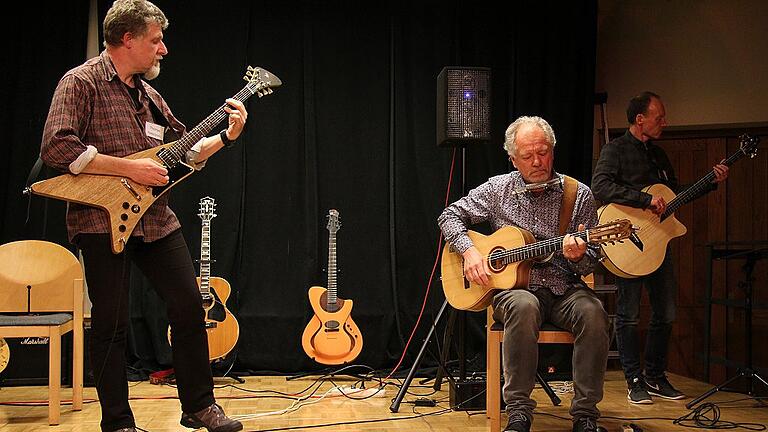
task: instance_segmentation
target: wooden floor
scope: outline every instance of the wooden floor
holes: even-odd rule
[[[246,377],[246,384],[238,384],[241,390],[226,385],[235,382],[228,378],[217,378],[216,397],[228,414],[243,421],[246,431],[308,430],[337,431],[393,431],[484,432],[488,430],[488,423],[482,411],[449,411],[447,385],[439,392],[427,396],[438,401],[437,407],[415,407],[413,403],[418,394],[429,394],[432,388],[418,386],[418,378],[413,382],[397,413],[391,413],[389,406],[398,389],[395,385],[387,386],[382,397],[378,395],[364,400],[351,400],[342,396],[319,397],[334,386],[328,382],[323,383],[313,397],[297,404],[291,397],[277,398],[275,392],[294,394],[310,386],[317,376],[288,381],[283,377]],[[609,371],[605,386],[605,397],[599,406],[603,416],[600,423],[610,431],[621,431],[621,425],[632,419],[653,417],[666,419],[631,420],[646,431],[681,431],[689,429],[675,424],[671,421],[688,413],[684,404],[691,399],[679,401],[656,400],[653,405],[640,406],[628,404],[625,383],[619,371]],[[99,431],[100,412],[94,388],[85,388],[86,403],[82,412],[72,412],[69,404],[62,407],[61,426],[47,427],[47,408],[43,406],[16,406],[0,405],[0,429],[4,432],[39,431]],[[175,388],[142,382],[131,386],[132,407],[139,427],[150,432],[188,431],[179,424],[180,407]],[[720,402],[720,421],[768,424],[768,409],[738,393],[719,392],[704,402]],[[556,432],[572,430],[568,410],[572,393],[561,394],[563,405],[554,407],[541,389],[536,389],[533,393],[538,405],[532,430]],[[47,387],[5,387],[0,390],[0,403],[47,400]],[[687,394],[695,397],[709,389],[711,385],[672,375],[670,380]],[[72,391],[65,388],[63,398],[69,400]],[[352,381],[339,380],[338,385],[350,385]]]

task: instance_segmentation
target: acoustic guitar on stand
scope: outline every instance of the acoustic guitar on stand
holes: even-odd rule
[[[470,230],[467,233],[474,245],[487,260],[490,271],[489,286],[484,286],[467,280],[464,273],[464,261],[462,255],[452,250],[449,244],[445,245],[441,262],[442,282],[444,293],[449,304],[459,310],[482,311],[490,305],[495,294],[502,290],[527,287],[531,268],[536,258],[545,258],[562,249],[563,236],[537,242],[530,232],[519,227],[505,226],[488,236]],[[621,241],[628,238],[633,230],[632,223],[625,218],[571,234],[591,244],[601,244]]]
[[[66,174],[34,183],[24,191],[48,197],[100,208],[108,213],[111,227],[110,231],[113,254],[122,252],[135,227],[145,212],[156,200],[170,189],[193,173],[194,169],[183,161],[188,150],[228,116],[224,104],[177,141],[161,145],[126,156],[125,159],[134,159],[151,158],[168,170],[169,183],[162,186],[149,186],[138,183],[127,177],[107,175],[98,175],[82,173],[78,175]],[[243,102],[255,93],[260,97],[271,93],[282,84],[281,80],[266,70],[249,66],[244,79],[249,83],[232,98]]]
[[[210,276],[211,256],[211,240],[210,232],[212,218],[216,217],[215,209],[216,205],[214,198],[206,197],[200,200],[200,210],[198,215],[202,221],[200,265],[200,275],[197,279],[205,311],[205,326],[208,337],[209,360],[213,362],[223,358],[233,350],[239,338],[239,324],[232,313],[227,309],[226,304],[231,292],[231,285],[223,278]],[[168,333],[169,343],[171,339],[171,329],[169,326]]]
[[[662,196],[667,204],[666,210],[659,216],[651,211],[613,203],[598,208],[598,215],[600,222],[622,218],[629,218],[638,229],[627,242],[602,246],[603,264],[607,269],[616,275],[625,278],[633,278],[648,275],[660,267],[665,257],[668,243],[674,238],[684,235],[687,231],[686,227],[675,218],[674,212],[685,204],[690,202],[709,186],[715,178],[714,170],[710,172],[684,191],[677,195],[666,185],[656,184],[645,187],[642,191],[655,196]],[[740,149],[722,163],[728,167],[744,156],[756,157],[759,138],[746,135],[740,136]]]
[[[359,329],[351,316],[353,304],[352,300],[344,300],[337,297],[337,280],[336,235],[340,227],[339,211],[332,209],[329,211],[327,228],[329,232],[328,275],[327,289],[319,286],[314,286],[309,289],[308,295],[314,314],[304,331],[302,337],[302,346],[307,355],[319,363],[330,365],[338,365],[353,361],[361,352],[363,345],[363,340]]]

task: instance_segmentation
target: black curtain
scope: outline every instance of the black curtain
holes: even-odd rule
[[[177,116],[191,128],[246,83],[240,80],[247,65],[260,66],[279,76],[284,84],[271,95],[248,100],[249,122],[237,145],[214,156],[204,170],[172,189],[171,206],[179,217],[193,256],[198,256],[200,225],[197,213],[199,199],[208,195],[217,199],[217,216],[212,222],[212,275],[226,278],[234,288],[229,304],[241,327],[236,359],[236,370],[285,373],[322,368],[303,353],[300,334],[313,315],[306,294],[310,286],[326,286],[327,245],[326,215],[331,207],[339,210],[343,226],[338,233],[339,297],[355,301],[352,316],[362,331],[364,350],[354,363],[382,369],[395,365],[417,319],[427,289],[439,238],[436,219],[443,208],[454,150],[435,146],[436,77],[444,66],[491,67],[493,79],[492,142],[466,148],[466,189],[474,187],[489,177],[512,169],[502,148],[504,128],[519,115],[540,115],[551,123],[557,135],[556,169],[588,183],[590,172],[597,2],[516,2],[501,6],[454,0],[382,4],[345,1],[321,2],[184,2],[156,1],[171,21],[164,38],[170,50],[153,85],[162,93]],[[162,307],[147,283],[137,276],[131,297],[136,354],[148,363],[169,364]],[[19,190],[35,156],[48,103],[57,79],[70,66],[59,64],[28,79],[43,80],[33,125],[23,156],[6,165],[4,191]],[[426,310],[402,368],[409,367],[444,298],[437,272],[431,284]],[[467,313],[466,352],[476,370],[484,367],[484,314]],[[23,236],[19,202],[7,193],[2,209],[4,242]],[[461,196],[461,151],[457,152],[450,202]],[[63,216],[48,215],[49,226],[63,227]],[[109,4],[100,4],[100,20]],[[435,364],[429,356],[422,365]]]

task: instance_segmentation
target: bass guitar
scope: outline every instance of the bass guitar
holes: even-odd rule
[[[447,302],[456,309],[475,311],[482,311],[490,305],[495,294],[502,290],[527,287],[531,268],[537,258],[546,257],[562,249],[563,236],[537,242],[530,232],[521,228],[510,226],[505,226],[488,236],[470,230],[467,233],[474,245],[487,260],[491,274],[488,287],[467,280],[464,273],[464,261],[462,255],[452,250],[449,244],[445,245],[441,262],[442,283]],[[629,237],[633,230],[632,223],[625,218],[571,234],[591,244],[600,244],[612,242],[619,242]]]
[[[193,173],[194,169],[183,161],[188,150],[227,117],[224,104],[186,134],[180,140],[158,146],[129,155],[126,159],[151,158],[167,169],[169,180],[167,184],[162,186],[149,186],[140,184],[127,177],[89,174],[82,173],[78,175],[66,174],[34,183],[28,191],[43,196],[100,208],[108,213],[111,227],[110,231],[112,251],[116,254],[122,252],[133,230],[145,212],[156,200],[170,189]],[[232,98],[243,102],[255,93],[260,97],[271,93],[282,84],[281,80],[271,73],[261,68],[253,68],[249,66],[244,79],[249,83]]]
[[[231,285],[223,278],[210,276],[211,251],[210,231],[212,218],[216,217],[215,210],[216,204],[214,198],[206,197],[200,200],[200,211],[198,215],[202,221],[200,265],[200,275],[197,279],[203,302],[203,306],[206,312],[205,323],[208,339],[209,360],[214,361],[224,358],[235,346],[239,337],[239,324],[232,313],[227,309],[226,304],[231,292]],[[171,330],[169,326],[168,333],[169,343],[171,336]]]
[[[684,235],[687,231],[686,227],[676,219],[674,213],[683,205],[690,202],[709,186],[715,177],[713,170],[677,196],[667,185],[656,184],[646,187],[642,191],[655,196],[662,196],[667,204],[666,210],[659,216],[650,211],[613,203],[602,206],[597,210],[600,222],[622,218],[629,218],[638,229],[627,242],[602,246],[603,264],[607,269],[616,275],[625,278],[633,278],[648,275],[660,267],[665,257],[668,243],[674,238]],[[740,139],[740,149],[722,163],[728,167],[744,156],[756,157],[759,138],[742,135]]]
[[[363,340],[359,329],[351,316],[353,300],[344,300],[337,297],[337,287],[336,234],[340,228],[339,212],[332,208],[329,212],[327,228],[329,233],[328,274],[327,289],[319,286],[314,286],[309,289],[308,295],[314,314],[304,331],[302,337],[302,345],[304,350],[309,357],[322,364],[335,365],[351,362],[360,354],[363,346]]]

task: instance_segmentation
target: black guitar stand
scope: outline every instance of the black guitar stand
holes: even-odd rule
[[[216,361],[212,363],[212,367],[218,363],[222,363],[225,361],[231,361],[231,363],[227,369],[221,377],[214,376],[214,378],[231,378],[240,384],[245,384],[245,380],[237,374],[233,373],[229,373],[232,371],[236,360],[237,354],[235,351],[235,355],[230,360],[225,357]]]
[[[339,376],[345,376],[354,378],[361,381],[365,381],[370,380],[370,378],[356,373],[342,372],[348,369],[356,368],[361,366],[353,364],[346,364],[335,368],[329,367],[316,371],[308,371],[286,377],[286,381],[289,381],[315,375],[319,375],[321,379],[330,377],[331,378]]]
[[[735,391],[727,387],[741,378],[747,379],[747,388],[746,393],[750,396],[755,397],[754,388],[755,380],[759,381],[768,389],[768,382],[758,373],[753,369],[752,326],[753,296],[753,285],[754,279],[752,275],[756,261],[766,255],[768,248],[761,250],[748,251],[736,254],[732,254],[729,258],[737,257],[741,255],[746,256],[746,261],[742,268],[746,279],[738,284],[739,288],[744,289],[744,301],[746,353],[746,362],[744,367],[739,368],[737,374],[716,387],[714,387],[686,404],[686,408],[690,409],[718,391]],[[764,405],[761,399],[757,399],[760,403]]]

